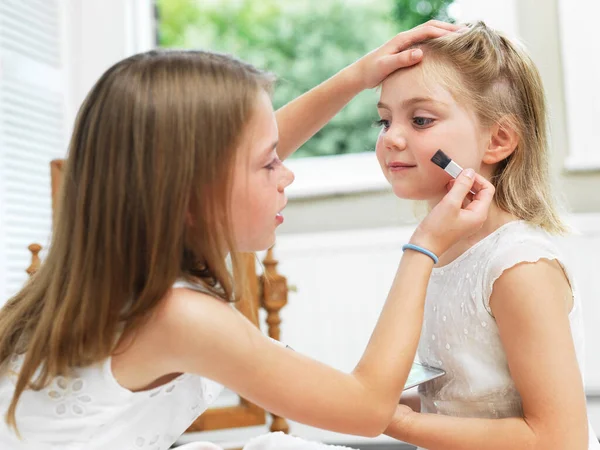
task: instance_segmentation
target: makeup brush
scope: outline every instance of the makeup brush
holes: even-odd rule
[[[431,159],[432,162],[441,168],[451,176],[452,178],[456,179],[463,169],[455,162],[450,158],[440,149],[438,149]],[[474,193],[473,190],[470,190],[471,194],[475,195],[475,191]]]

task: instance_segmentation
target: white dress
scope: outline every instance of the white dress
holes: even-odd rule
[[[97,364],[76,370],[71,378],[57,377],[45,388],[39,391],[25,390],[17,406],[16,417],[21,439],[7,426],[4,417],[13,395],[17,376],[24,359],[23,355],[11,357],[5,370],[0,372],[0,450],[167,450],[186,430],[216,399],[223,389],[221,385],[198,375],[184,374],[157,388],[140,392],[132,392],[119,385],[112,372],[110,358]],[[258,437],[248,443],[245,450],[314,450],[334,448],[322,444],[306,442],[278,432]],[[212,450],[220,447],[207,443],[192,443],[177,448],[189,450]],[[178,281],[174,287],[185,287],[202,291],[201,287]]]
[[[583,318],[580,298],[574,281],[547,233],[522,221],[517,221],[506,224],[479,242],[455,260],[442,267],[434,269],[428,286],[423,326],[417,359],[426,364],[444,369],[448,374],[419,387],[422,411],[458,417],[498,418],[523,416],[521,398],[510,375],[506,356],[500,340],[499,332],[489,304],[494,282],[508,269],[522,262],[535,262],[543,258],[560,261],[573,289],[574,305],[569,317],[573,339],[580,368],[583,373],[584,347]],[[589,449],[600,449],[600,445],[590,425]]]
[[[19,401],[16,415],[18,428],[23,440],[19,440],[3,420],[14,391],[16,376],[23,359],[19,356],[10,360],[10,374],[3,373],[0,379],[0,405],[2,412],[0,423],[0,449],[15,450],[97,450],[101,449],[128,450],[167,450],[199,415],[206,410],[222,391],[222,386],[200,376],[185,374],[160,387],[142,392],[132,392],[120,386],[112,375],[109,358],[102,363],[77,370],[73,378],[58,377],[47,387],[39,391],[26,390]]]

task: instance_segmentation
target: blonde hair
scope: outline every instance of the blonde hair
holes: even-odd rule
[[[495,202],[500,208],[532,224],[539,226],[552,233],[561,233],[566,231],[553,197],[550,180],[546,105],[541,77],[535,65],[527,53],[502,34],[489,28],[482,22],[476,22],[465,33],[452,33],[440,38],[425,41],[415,45],[424,50],[423,64],[427,65],[427,74],[439,79],[457,99],[465,102],[474,110],[482,124],[491,125],[495,123],[513,130],[518,134],[519,142],[514,152],[499,164],[491,180],[496,189]]]
[[[105,72],[88,95],[78,113],[65,166],[58,211],[48,255],[38,272],[23,289],[8,301],[0,312],[0,364],[16,353],[26,353],[5,421],[16,429],[15,413],[18,400],[26,388],[41,389],[56,375],[68,374],[71,368],[86,366],[108,357],[114,349],[119,330],[134,331],[146,320],[177,279],[182,278],[205,285],[215,296],[231,302],[244,287],[240,259],[232,254],[235,278],[226,266],[227,253],[233,250],[229,213],[231,176],[240,136],[252,115],[261,89],[271,92],[273,77],[229,56],[199,51],[152,51],[122,60]]]

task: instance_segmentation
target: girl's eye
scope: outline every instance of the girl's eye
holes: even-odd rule
[[[388,130],[390,126],[390,122],[387,120],[382,119],[375,122],[374,125],[378,127],[382,127],[384,130]]]
[[[276,167],[281,164],[281,160],[276,156],[269,164],[264,167],[266,169],[270,171],[275,170]]]
[[[418,127],[426,127],[432,124],[434,124],[433,123],[435,119],[423,117],[414,117],[413,120],[413,124],[417,126]]]

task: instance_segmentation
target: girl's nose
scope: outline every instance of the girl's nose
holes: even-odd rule
[[[403,131],[400,127],[392,127],[387,131],[383,137],[383,142],[386,149],[391,150],[401,151],[405,150],[407,145],[406,138]]]
[[[281,193],[287,187],[294,181],[295,177],[294,173],[288,168],[284,165],[282,165],[283,170],[284,172],[282,176],[278,185],[278,189]]]

